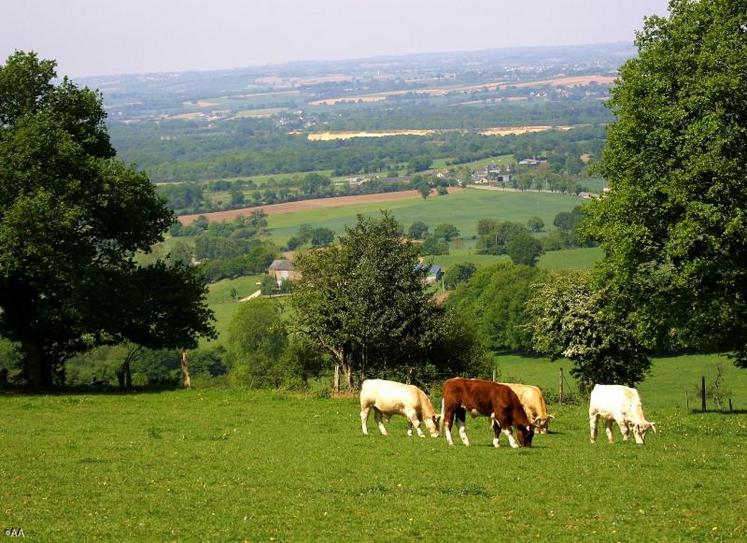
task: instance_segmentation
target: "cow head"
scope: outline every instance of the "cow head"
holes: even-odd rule
[[[553,415],[549,415],[544,418],[540,417],[536,417],[533,422],[535,428],[537,433],[544,434],[548,432],[549,422],[551,419],[555,419]]]
[[[640,445],[644,444],[646,432],[650,429],[656,433],[655,423],[644,421],[641,423],[633,425],[633,431],[636,443]]]
[[[425,418],[424,422],[431,436],[431,437],[435,438],[439,437],[440,433],[440,428],[441,416],[435,415],[429,418]]]
[[[534,425],[523,425],[517,424],[516,427],[520,445],[523,447],[531,447],[531,445],[535,430]]]

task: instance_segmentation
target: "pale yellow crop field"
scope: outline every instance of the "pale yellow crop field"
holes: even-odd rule
[[[437,130],[429,129],[407,129],[403,130],[375,131],[355,131],[315,132],[307,134],[310,141],[320,141],[343,140],[355,138],[371,138],[380,137],[403,136],[425,136],[433,134]]]

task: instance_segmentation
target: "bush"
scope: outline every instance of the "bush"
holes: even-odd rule
[[[531,266],[535,266],[539,257],[543,252],[543,247],[542,242],[527,233],[522,233],[512,238],[509,242],[507,248],[508,255],[515,264]]]
[[[427,235],[429,228],[423,221],[418,221],[411,224],[408,232],[408,236],[413,239],[417,240],[421,240]]]
[[[530,316],[525,310],[525,304],[531,293],[531,286],[546,277],[545,272],[536,269],[507,262],[501,262],[492,266],[478,270],[468,281],[459,285],[454,295],[449,299],[448,304],[473,328],[478,339],[488,348],[494,351],[513,351],[532,352],[532,338],[527,326],[530,321]]]
[[[476,270],[476,266],[472,263],[465,263],[463,264],[456,264],[450,267],[444,274],[444,284],[447,289],[452,290],[456,288],[460,284],[470,279]]]
[[[228,356],[230,363],[230,372],[229,377],[232,383],[238,386],[251,387],[280,386],[284,380],[285,372],[280,361],[288,342],[287,335],[281,317],[280,306],[275,300],[260,298],[242,302],[229,327]]]
[[[421,253],[424,255],[444,255],[449,254],[449,246],[447,242],[440,239],[434,235],[428,235],[425,239],[421,247]]]

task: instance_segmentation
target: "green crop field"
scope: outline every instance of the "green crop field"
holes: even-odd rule
[[[747,414],[689,413],[684,406],[685,393],[717,357],[682,357],[656,361],[652,375],[640,388],[647,419],[657,422],[658,434],[649,434],[643,447],[619,440],[610,446],[601,434],[598,444],[590,445],[585,405],[548,406],[555,415],[550,434],[536,436],[531,449],[492,448],[487,419],[468,420],[467,427],[473,445],[448,447],[443,438],[407,438],[401,417],[389,422],[390,437],[379,436],[371,420],[369,437],[361,435],[356,398],[330,399],[284,392],[213,389],[132,394],[1,396],[0,455],[0,527],[19,527],[33,541],[326,541],[349,540],[382,541],[438,540],[597,541],[743,541],[747,536]],[[560,363],[509,357],[499,360],[502,376],[521,377],[553,388]],[[737,410],[747,406],[747,373],[728,366],[727,377]]]
[[[455,224],[465,238],[475,235],[477,222],[480,218],[525,222],[531,215],[541,216],[546,225],[551,225],[557,213],[570,210],[582,202],[578,197],[557,194],[526,192],[505,192],[468,189],[445,196],[431,196],[426,200],[418,199],[362,204],[320,209],[288,214],[269,216],[270,234],[281,243],[296,232],[301,224],[330,228],[336,232],[341,232],[345,225],[353,224],[357,214],[372,215],[383,209],[389,209],[406,228],[415,221],[423,221],[432,228],[442,223]]]

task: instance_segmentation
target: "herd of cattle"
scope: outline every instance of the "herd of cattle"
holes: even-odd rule
[[[546,433],[552,416],[548,414],[543,392],[536,386],[510,383],[499,383],[477,379],[451,378],[443,384],[441,415],[437,415],[427,395],[416,386],[387,380],[369,379],[362,383],[360,398],[362,432],[368,434],[367,422],[372,408],[380,433],[388,435],[384,424],[393,415],[402,415],[407,419],[409,436],[414,429],[420,437],[426,436],[420,428],[423,423],[432,437],[438,437],[442,429],[449,445],[453,445],[451,430],[455,419],[461,440],[467,447],[470,443],[466,433],[466,415],[489,417],[494,434],[493,445],[498,448],[501,431],[505,434],[512,447],[530,447],[535,432]],[[619,385],[595,385],[590,397],[589,418],[592,444],[596,440],[598,418],[604,419],[609,443],[613,442],[612,423],[616,421],[626,441],[632,431],[637,444],[643,444],[647,430],[657,431],[654,424],[645,419],[637,390]],[[517,432],[515,439],[512,428]]]

